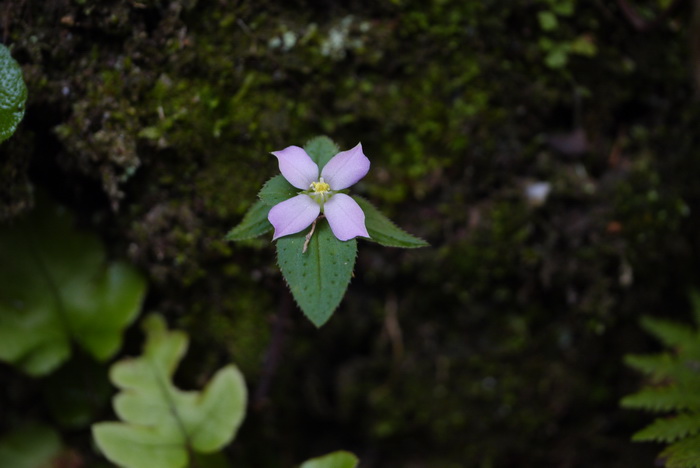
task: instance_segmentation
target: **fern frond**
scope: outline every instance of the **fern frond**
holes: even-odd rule
[[[696,413],[685,413],[674,417],[657,419],[650,425],[634,434],[632,440],[637,441],[673,442],[680,439],[700,433],[700,414]]]
[[[662,387],[649,387],[626,397],[621,402],[623,407],[642,409],[657,412],[696,410],[700,410],[700,392],[690,392],[686,389],[673,385]]]
[[[650,377],[650,384],[638,392],[624,398],[621,403],[624,407],[644,409],[656,412],[681,412],[679,414],[657,419],[653,423],[634,434],[632,441],[651,441],[672,443],[659,455],[666,468],[700,468],[700,332],[691,326],[667,320],[645,317],[642,321],[642,326],[671,350],[653,355],[629,355],[624,359],[627,365],[636,369]],[[690,296],[693,303],[697,328],[700,328],[700,294],[694,293]]]
[[[700,468],[700,434],[692,437],[676,442],[665,449],[660,455],[661,458],[665,458],[665,464],[666,468]]]
[[[673,377],[677,377],[679,373],[687,372],[686,367],[679,364],[678,359],[669,353],[662,353],[651,355],[627,355],[624,359],[625,364],[651,377],[654,382],[659,382]]]
[[[666,346],[672,348],[680,348],[697,343],[699,337],[697,333],[691,326],[668,320],[649,317],[642,317],[641,323],[642,327]]]

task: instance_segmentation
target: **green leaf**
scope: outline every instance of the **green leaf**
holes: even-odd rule
[[[18,430],[0,439],[0,467],[17,468],[35,468],[55,466],[51,462],[58,456],[62,449],[62,445],[58,435],[54,430],[45,426],[31,425]]]
[[[621,403],[623,407],[643,409],[653,411],[690,410],[700,410],[700,394],[682,389],[675,386],[670,386],[666,387],[649,387],[622,399]]]
[[[311,139],[304,145],[304,149],[311,158],[318,166],[320,172],[328,161],[340,151],[339,147],[329,138],[326,136],[318,136]]]
[[[356,468],[359,463],[358,459],[354,454],[344,451],[337,451],[326,455],[308,460],[302,464],[300,468]]]
[[[398,227],[367,200],[358,196],[353,196],[353,198],[361,207],[365,215],[365,223],[371,240],[385,246],[407,248],[416,248],[430,246],[426,241],[407,233]]]
[[[305,241],[305,233],[299,233],[277,239],[278,264],[295,300],[306,316],[318,327],[322,326],[330,317],[342,299],[350,282],[357,252],[357,243],[355,239],[343,242],[334,236],[326,220],[321,218],[317,223],[306,252],[302,252]]]
[[[272,206],[266,204],[261,200],[257,200],[251,207],[244,216],[243,220],[226,235],[225,239],[231,241],[237,241],[249,239],[259,236],[271,230],[272,226],[269,222],[267,216]]]
[[[655,382],[660,382],[664,380],[675,373],[679,367],[684,368],[683,364],[679,363],[677,359],[668,353],[650,355],[627,355],[624,359],[626,365],[646,374],[651,376]]]
[[[553,12],[549,11],[540,11],[538,14],[538,19],[541,29],[545,31],[552,31],[558,27],[558,21],[556,16]]]
[[[581,35],[574,40],[571,44],[571,51],[572,53],[588,57],[592,57],[596,55],[598,51],[595,43],[591,37],[587,35]]]
[[[561,16],[571,16],[574,12],[574,0],[559,0],[558,1],[552,2],[550,6],[554,12]]]
[[[264,185],[258,194],[259,199],[266,205],[273,206],[298,194],[299,190],[293,186],[281,175],[277,175],[268,180]]]
[[[664,344],[669,347],[682,347],[689,343],[695,342],[697,338],[697,334],[691,326],[673,321],[646,316],[641,319],[642,326],[646,331],[654,336]]]
[[[41,202],[33,212],[13,225],[0,227],[0,359],[16,365],[31,375],[46,375],[71,356],[71,342],[75,342],[98,360],[107,360],[121,347],[122,331],[139,313],[145,290],[145,281],[139,273],[124,263],[107,264],[102,246],[94,236],[74,230],[70,215],[61,208]]]
[[[553,69],[560,69],[565,67],[568,62],[569,48],[569,44],[558,44],[553,48],[549,51],[545,58],[546,65]]]
[[[189,460],[188,452],[212,453],[219,450],[232,440],[244,417],[246,404],[246,388],[242,375],[235,366],[229,365],[219,370],[202,392],[184,391],[177,389],[172,382],[173,375],[188,346],[188,337],[181,331],[168,331],[162,317],[155,315],[145,318],[143,325],[147,338],[142,357],[123,360],[114,364],[110,371],[110,380],[122,390],[114,399],[115,412],[123,422],[105,422],[92,425],[94,439],[107,458],[114,463],[129,468],[174,468],[185,467]]]
[[[27,97],[27,89],[22,76],[22,70],[15,60],[11,56],[8,48],[0,43],[0,142],[9,138],[15,131],[25,112],[25,104]]]
[[[700,414],[681,414],[675,417],[657,419],[650,425],[634,434],[632,441],[647,441],[670,442],[696,434],[700,431]]]
[[[665,460],[665,468],[700,468],[700,436],[697,435],[692,437],[679,441],[671,445],[661,452],[659,457]]]

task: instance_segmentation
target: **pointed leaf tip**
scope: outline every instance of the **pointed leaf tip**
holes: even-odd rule
[[[430,246],[430,244],[424,240],[410,234],[398,227],[367,200],[358,196],[351,197],[358,203],[365,215],[365,224],[371,240],[385,246],[391,247],[408,248],[417,248]]]
[[[244,216],[243,220],[226,234],[225,239],[229,241],[240,241],[255,238],[272,230],[272,226],[268,220],[268,216],[271,206],[265,203],[261,200],[257,200],[248,210]]]

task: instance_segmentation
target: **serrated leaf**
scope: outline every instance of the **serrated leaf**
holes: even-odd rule
[[[299,190],[293,186],[281,175],[277,175],[268,180],[264,185],[258,194],[259,199],[266,205],[273,206],[298,194]]]
[[[201,453],[211,453],[220,449],[232,440],[244,417],[246,404],[246,388],[242,375],[235,366],[229,365],[219,370],[202,392],[178,390],[172,383],[172,377],[187,348],[189,338],[181,331],[168,331],[162,317],[156,315],[147,317],[143,325],[147,338],[142,356],[114,363],[110,371],[110,379],[121,391],[114,399],[115,412],[123,422],[106,422],[94,424],[92,428],[95,441],[108,459],[116,464],[129,468],[184,468],[189,462],[188,454],[191,450]]]
[[[123,263],[107,264],[102,246],[94,236],[74,230],[72,220],[64,209],[41,202],[33,212],[13,225],[0,227],[0,360],[14,364],[31,375],[44,375],[52,371],[71,356],[71,342],[75,342],[98,360],[108,360],[121,346],[122,332],[133,320],[139,312],[145,291],[145,281],[137,271]]]
[[[279,238],[276,243],[277,247],[278,264],[295,300],[306,316],[318,327],[322,326],[330,317],[340,303],[350,282],[357,252],[357,243],[355,239],[343,242],[338,240],[333,234],[326,220],[321,218],[317,223],[306,252],[302,252],[305,241],[305,232]]]
[[[11,56],[9,49],[0,43],[0,142],[9,138],[15,131],[25,112],[25,104],[27,97],[27,89],[22,76],[22,70],[15,60]]]
[[[331,139],[326,136],[318,136],[307,141],[303,148],[311,158],[319,167],[319,171],[323,169],[323,168],[331,158],[340,152],[339,147]]]
[[[352,453],[345,451],[338,451],[319,457],[308,460],[302,464],[300,468],[356,468],[359,463],[359,459]]]
[[[62,449],[62,445],[58,435],[53,429],[42,425],[30,425],[15,431],[0,439],[0,466],[10,468],[37,468],[55,466],[51,463],[59,454]]]
[[[427,242],[404,231],[385,216],[367,200],[358,196],[351,197],[360,205],[365,215],[365,224],[371,240],[385,246],[407,248],[416,248],[430,246]]]
[[[647,441],[670,442],[693,435],[700,432],[700,414],[681,414],[674,417],[660,418],[656,419],[652,424],[634,434],[632,441]]]
[[[257,200],[251,207],[244,216],[243,220],[226,235],[225,239],[231,241],[237,241],[249,239],[259,236],[271,230],[272,226],[267,217],[270,210],[271,206],[265,203],[261,200]]]

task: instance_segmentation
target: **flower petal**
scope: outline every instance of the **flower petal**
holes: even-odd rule
[[[308,190],[311,183],[318,180],[319,174],[318,166],[302,148],[295,146],[290,146],[280,151],[276,151],[271,153],[278,158],[280,172],[288,182],[297,188],[304,190]]]
[[[320,213],[320,205],[305,194],[301,194],[279,203],[271,208],[268,215],[268,219],[275,229],[273,241],[280,237],[299,232],[313,223]]]
[[[341,241],[346,241],[358,236],[370,237],[365,226],[365,217],[364,213],[360,207],[350,196],[340,193],[335,193],[324,205],[324,213],[330,225],[333,234]]]
[[[332,190],[342,190],[354,184],[365,176],[369,170],[370,166],[370,160],[363,154],[361,142],[350,150],[338,153],[322,168],[321,176],[325,182],[329,184]]]

